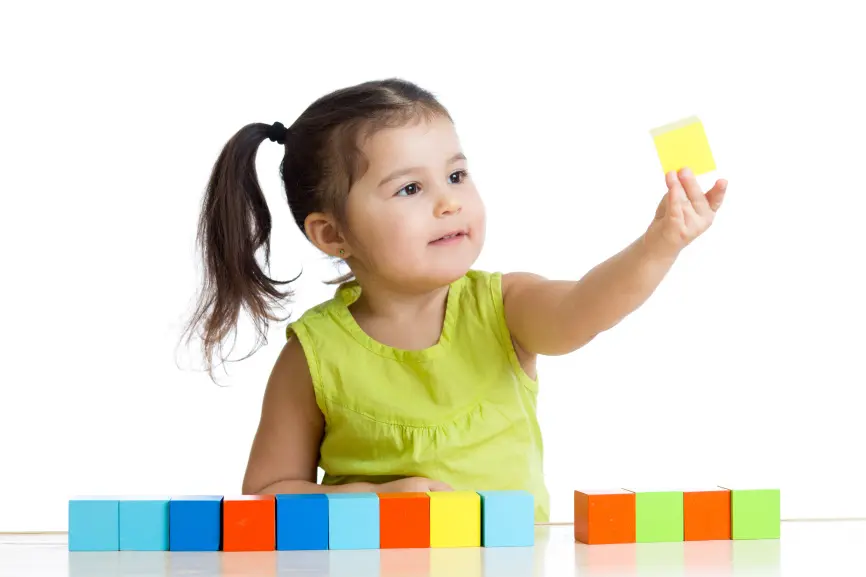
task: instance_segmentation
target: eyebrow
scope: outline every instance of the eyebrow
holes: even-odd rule
[[[392,180],[421,169],[418,167],[410,167],[408,168],[399,169],[389,174],[381,180],[378,186],[381,186]],[[462,160],[466,160],[466,156],[462,153],[457,153],[449,159],[447,165]]]

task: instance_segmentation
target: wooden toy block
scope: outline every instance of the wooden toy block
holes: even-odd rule
[[[221,550],[222,508],[223,496],[179,496],[170,498],[169,505],[169,549],[175,551],[217,551]]]
[[[430,546],[433,548],[481,547],[481,497],[476,491],[457,491],[428,492],[430,499]]]
[[[380,548],[384,549],[397,548],[430,548],[430,497],[425,493],[378,493],[380,509]]]
[[[276,550],[327,550],[329,546],[329,502],[325,494],[277,494],[276,499]]]
[[[696,117],[690,117],[650,130],[664,172],[677,171],[688,166],[696,176],[710,172],[716,168],[715,162],[701,120]]]
[[[636,498],[633,492],[620,489],[610,490],[590,490],[574,492],[574,537],[577,542],[588,544],[605,544],[634,543],[636,539],[635,517],[636,513]]]
[[[733,540],[772,539],[779,539],[781,526],[780,503],[780,489],[741,489],[733,487],[726,487],[731,493],[731,510],[732,528],[731,535]]]
[[[718,487],[701,489],[687,490],[683,491],[683,533],[685,541],[726,540],[731,539],[731,498],[730,491]]]
[[[496,490],[492,491],[478,491],[481,501],[481,543],[483,547],[529,547],[534,545],[535,530],[534,517],[534,498],[532,494],[523,490]]]
[[[117,498],[97,496],[82,496],[70,499],[68,505],[68,550],[73,551],[119,551],[119,502]]]
[[[641,490],[629,489],[635,493],[635,530],[636,542],[675,542],[684,540],[683,497],[683,491],[665,490]]]
[[[125,497],[119,501],[119,549],[130,551],[165,551],[169,549],[169,497],[148,496],[134,497]]]
[[[328,503],[329,549],[333,550],[342,549],[378,549],[380,544],[380,520],[379,511],[380,505],[378,496],[374,493],[327,493]]]
[[[223,502],[223,518],[222,551],[274,551],[276,546],[276,522],[275,499],[273,495],[241,495],[243,496],[224,497]]]

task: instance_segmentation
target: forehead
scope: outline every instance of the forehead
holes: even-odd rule
[[[440,166],[460,150],[459,139],[453,124],[449,119],[438,115],[431,118],[422,117],[400,126],[378,130],[363,143],[362,150],[367,160],[370,172],[376,174],[410,166]]]

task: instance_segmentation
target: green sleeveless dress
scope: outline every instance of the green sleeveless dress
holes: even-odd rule
[[[543,442],[536,414],[538,386],[522,369],[512,345],[503,310],[501,274],[473,270],[449,287],[443,330],[438,344],[422,350],[400,350],[373,340],[358,326],[348,307],[360,296],[360,288],[355,281],[341,285],[333,298],[307,311],[286,329],[287,338],[294,332],[303,348],[308,363],[317,403],[325,418],[324,438],[321,444],[319,466],[326,472],[322,482],[329,485],[356,482],[380,483],[414,475],[446,482],[456,490],[527,490],[535,496],[535,522],[549,521],[549,497],[543,477]]]

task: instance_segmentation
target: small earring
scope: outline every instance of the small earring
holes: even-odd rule
[[[339,248],[339,253],[342,258],[345,254],[345,250],[341,248],[340,250]]]

